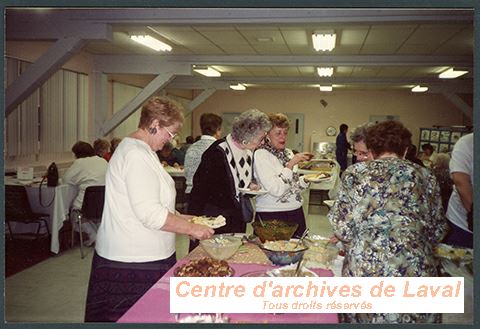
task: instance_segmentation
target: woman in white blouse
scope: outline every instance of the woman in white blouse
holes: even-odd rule
[[[262,220],[267,219],[277,219],[297,223],[298,227],[293,236],[298,236],[302,234],[306,227],[305,218],[302,207],[303,201],[301,196],[301,192],[308,187],[308,183],[294,171],[294,167],[301,161],[311,160],[312,154],[307,152],[299,153],[293,155],[292,151],[286,148],[289,125],[288,117],[281,113],[277,113],[268,115],[272,124],[272,128],[268,133],[264,144],[254,153],[254,173],[257,183],[269,193],[257,197],[256,202],[256,208],[257,214]]]
[[[187,221],[193,216],[179,214],[175,209],[175,199],[176,193],[174,181],[164,169],[155,153],[174,137],[181,128],[183,121],[183,116],[180,105],[166,98],[154,97],[143,105],[138,130],[122,140],[110,160],[106,178],[106,189],[104,210],[101,224],[98,231],[95,253],[93,257],[86,306],[85,322],[113,322],[123,315],[133,304],[175,264],[175,233],[186,234],[196,239],[210,238],[214,232],[211,228],[191,223]]]

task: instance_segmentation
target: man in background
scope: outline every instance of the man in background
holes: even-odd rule
[[[216,114],[212,113],[203,113],[200,118],[200,124],[202,135],[199,140],[190,146],[186,153],[184,170],[185,168],[186,186],[186,199],[188,205],[189,195],[193,186],[193,178],[201,160],[203,154],[211,144],[221,137],[221,132],[222,118]]]
[[[350,145],[347,140],[348,125],[342,123],[339,128],[340,128],[340,131],[336,139],[336,159],[340,166],[340,175],[346,169],[348,164],[347,160],[347,156],[348,150],[350,147]]]

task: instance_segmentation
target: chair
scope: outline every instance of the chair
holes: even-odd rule
[[[27,192],[24,186],[16,185],[5,185],[5,218],[11,239],[14,240],[16,235],[34,235],[36,240],[41,236],[40,231],[42,224],[43,223],[47,231],[47,236],[50,236],[49,226],[47,220],[50,216],[47,214],[34,213],[29,202]],[[37,229],[35,233],[19,233],[15,234],[12,229],[10,223],[12,222],[20,222],[26,224],[38,224]]]
[[[83,250],[82,223],[89,221],[94,222],[98,224],[101,220],[104,206],[105,190],[105,186],[90,186],[86,188],[83,201],[81,211],[75,210],[74,209],[74,213],[71,217],[74,223],[72,223],[72,230],[71,243],[73,248],[74,240],[74,229],[76,223],[79,229],[80,250],[82,260],[85,256]]]

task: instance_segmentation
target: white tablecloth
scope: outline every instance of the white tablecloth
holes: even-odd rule
[[[51,252],[55,253],[59,253],[59,231],[63,226],[63,222],[68,219],[69,208],[78,191],[77,187],[70,185],[61,185],[54,187],[47,187],[46,185],[42,185],[41,193],[42,199],[42,203],[40,203],[39,196],[39,184],[33,184],[26,187],[27,192],[30,204],[32,208],[33,212],[47,214],[50,216],[49,221],[49,227],[51,234]],[[26,226],[18,224],[12,227],[12,230],[17,233],[28,231],[32,229],[32,227],[29,228]],[[10,179],[6,179],[5,184],[19,184],[14,180]]]

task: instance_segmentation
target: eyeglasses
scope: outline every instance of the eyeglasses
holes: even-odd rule
[[[170,131],[170,130],[165,127],[163,127],[167,132],[169,135],[171,139],[176,138],[174,137],[178,134],[175,133],[175,134]]]
[[[357,149],[354,153],[357,157],[366,158],[368,157],[369,153],[364,151],[357,151]]]

